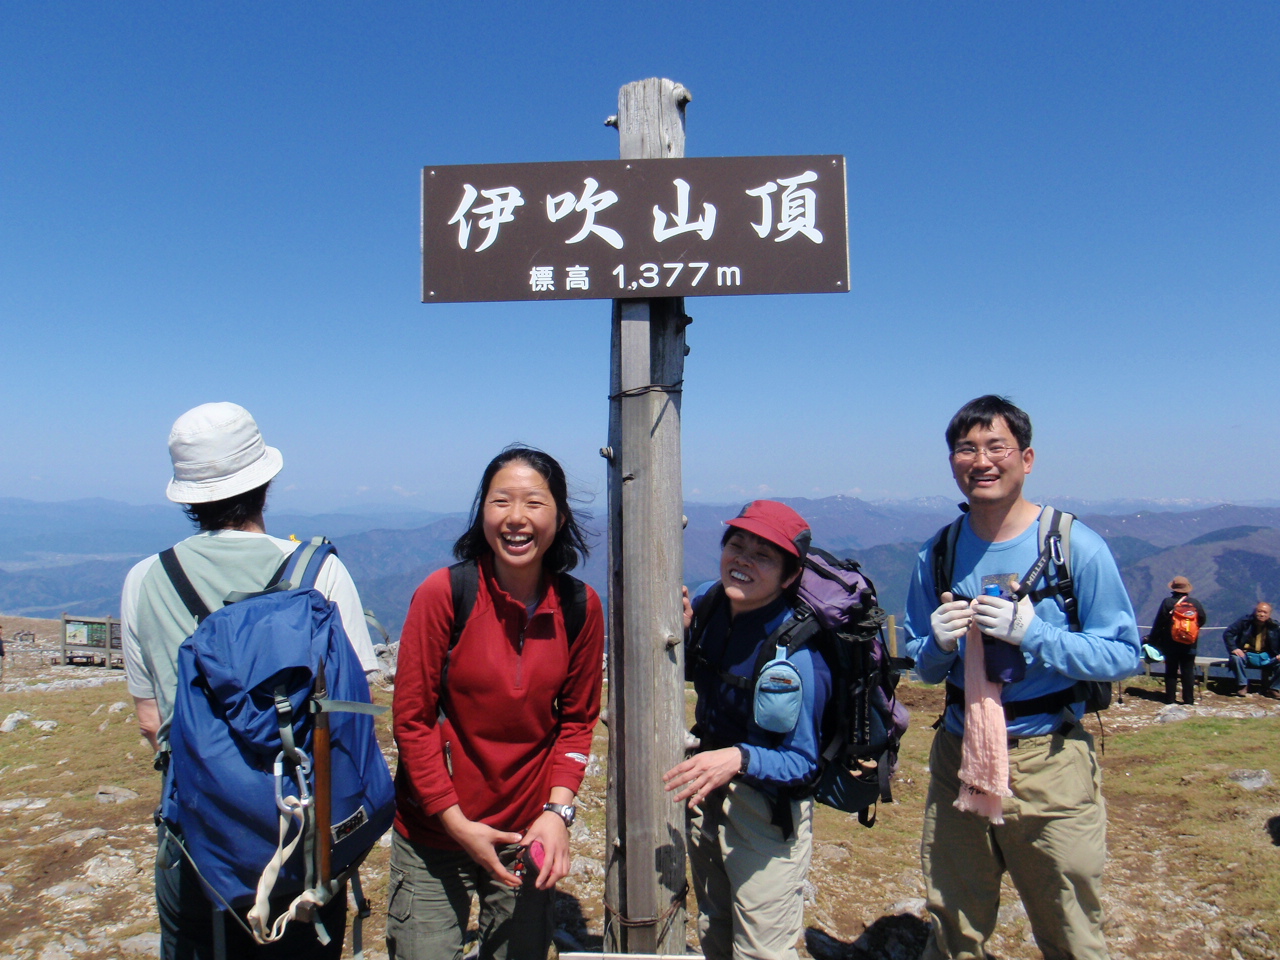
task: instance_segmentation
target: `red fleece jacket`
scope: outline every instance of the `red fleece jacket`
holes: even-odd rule
[[[441,826],[438,814],[457,803],[465,816],[501,830],[526,831],[541,813],[554,785],[576,792],[581,784],[600,708],[603,647],[603,611],[597,594],[588,586],[586,618],[581,633],[570,648],[558,595],[550,588],[532,616],[497,585],[489,557],[480,562],[479,588],[474,609],[449,659],[448,690],[441,691],[441,676],[454,616],[448,568],[433,572],[416,591],[401,636],[394,697],[394,732],[398,747],[396,830],[412,841],[435,848],[459,848]],[[437,720],[441,704],[447,719]]]

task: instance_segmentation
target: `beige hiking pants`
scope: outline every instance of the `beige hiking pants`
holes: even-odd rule
[[[701,947],[706,960],[797,960],[796,945],[803,927],[803,884],[809,868],[812,845],[813,800],[790,801],[794,826],[793,837],[784,840],[781,829],[771,823],[772,811],[769,798],[754,788],[736,780],[711,795],[700,811],[689,816],[689,853],[700,916],[698,924]]]
[[[931,781],[926,801],[921,856],[933,928],[921,960],[983,960],[984,945],[996,926],[1002,876],[1006,868],[1023,901],[1037,945],[1047,960],[1108,960],[1103,934],[1100,888],[1105,856],[1106,811],[1101,792],[1101,774],[1091,736],[1077,723],[1068,734],[1023,738],[1009,752],[1012,796],[1003,802],[1004,825],[994,826],[975,814],[956,810],[952,804],[958,794],[962,739],[940,728],[930,754]]]

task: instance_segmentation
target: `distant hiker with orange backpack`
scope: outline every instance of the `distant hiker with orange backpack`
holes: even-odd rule
[[[564,469],[550,455],[529,448],[512,446],[493,459],[486,468],[473,505],[470,525],[453,546],[459,563],[434,571],[416,591],[402,632],[394,698],[394,728],[399,754],[386,935],[390,960],[431,960],[461,956],[472,897],[479,897],[480,957],[513,960],[546,957],[553,933],[553,890],[570,867],[569,830],[575,819],[575,798],[585,773],[600,707],[604,642],[602,605],[594,590],[567,574],[589,550],[570,505]]]
[[[1162,601],[1155,617],[1149,640],[1165,656],[1165,703],[1174,704],[1179,675],[1181,678],[1183,704],[1194,704],[1195,677],[1194,673],[1199,631],[1206,621],[1206,613],[1199,601],[1191,597],[1192,585],[1187,577],[1178,575],[1169,582],[1170,595]]]

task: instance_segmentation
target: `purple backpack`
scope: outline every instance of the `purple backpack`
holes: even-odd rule
[[[815,799],[841,810],[858,813],[860,821],[867,826],[874,824],[876,800],[891,801],[891,779],[896,768],[899,743],[908,726],[909,713],[894,697],[900,669],[912,666],[908,660],[892,662],[881,632],[886,615],[877,602],[874,585],[861,571],[857,561],[838,558],[818,548],[811,548],[805,558],[797,596],[803,603],[799,617],[806,606],[821,629],[816,640],[833,674],[833,695],[823,720],[823,750],[820,779],[814,793]]]

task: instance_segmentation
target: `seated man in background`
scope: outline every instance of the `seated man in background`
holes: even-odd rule
[[[1280,623],[1272,619],[1272,605],[1262,600],[1255,607],[1253,612],[1238,619],[1224,633],[1224,640],[1229,656],[1229,665],[1236,680],[1237,688],[1234,695],[1243,697],[1248,694],[1247,666],[1256,665],[1261,667],[1261,688],[1264,696],[1280,700],[1280,671],[1275,662],[1280,653]]]

